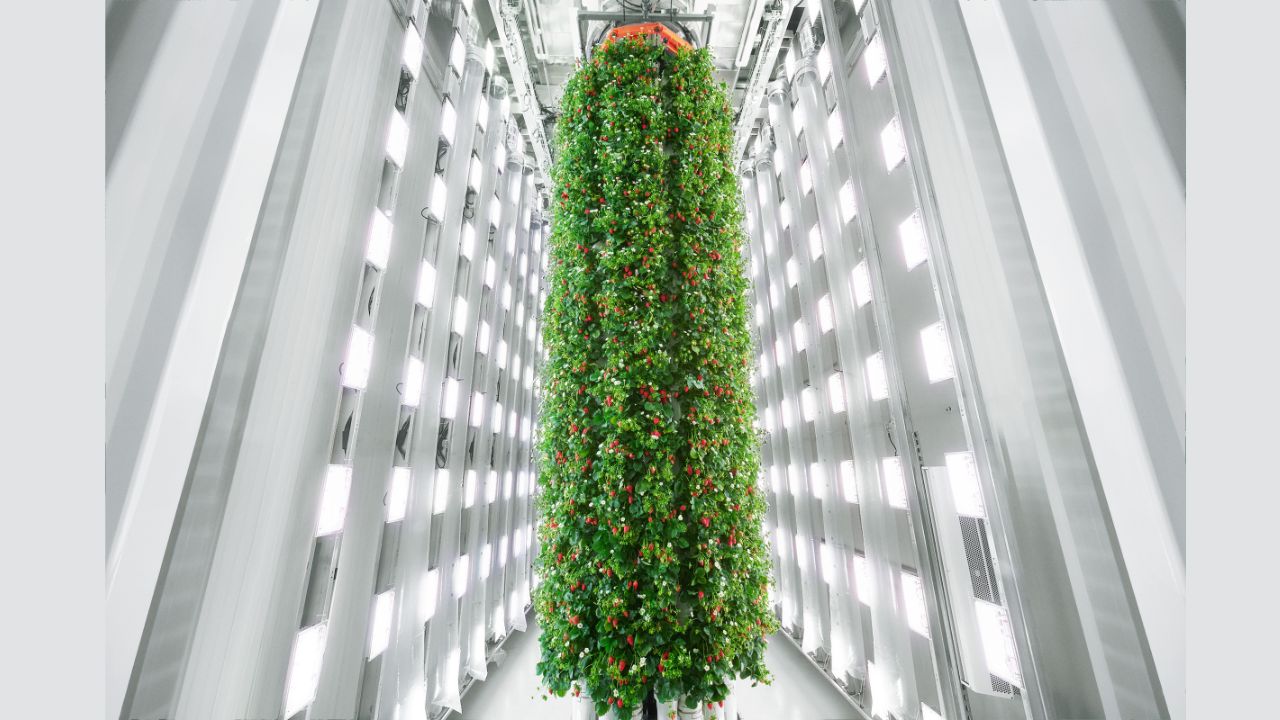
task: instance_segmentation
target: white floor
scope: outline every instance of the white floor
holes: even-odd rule
[[[783,637],[770,638],[765,660],[774,677],[772,685],[751,687],[749,683],[740,683],[735,690],[741,720],[854,720],[860,716],[833,686],[809,663],[795,646]],[[528,632],[516,633],[505,643],[506,657],[500,666],[490,665],[488,680],[477,682],[462,700],[464,720],[569,720],[571,716],[571,699],[544,695],[540,690],[535,668],[539,652],[537,638],[541,628],[532,620]]]

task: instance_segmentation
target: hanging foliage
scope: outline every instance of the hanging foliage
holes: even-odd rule
[[[722,701],[733,677],[767,681],[764,638],[778,627],[769,605],[770,553],[761,526],[767,502],[757,490],[759,443],[751,383],[752,341],[749,330],[739,192],[731,161],[731,112],[706,50],[665,51],[637,37],[609,42],[575,72],[566,86],[558,128],[548,298],[544,320],[547,351],[540,416],[540,546],[536,569],[542,579],[533,599],[542,628],[539,673],[553,694],[588,692],[602,715],[612,706],[625,716],[653,690],[659,700]]]

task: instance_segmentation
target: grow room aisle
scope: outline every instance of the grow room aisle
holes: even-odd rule
[[[850,720],[861,717],[832,685],[808,662],[797,648],[785,638],[775,635],[769,639],[766,662],[774,677],[773,685],[752,687],[746,682],[736,689],[741,720]],[[514,633],[503,646],[507,654],[501,665],[490,665],[488,679],[474,684],[462,701],[464,720],[566,720],[572,716],[570,699],[550,696],[545,700],[539,691],[536,670],[540,627],[532,616],[528,631]]]

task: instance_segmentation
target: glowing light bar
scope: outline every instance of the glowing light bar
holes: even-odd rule
[[[832,149],[838,148],[844,141],[842,117],[838,107],[829,114],[826,125],[827,137]]]
[[[423,43],[416,27],[411,24],[406,28],[402,53],[402,62],[413,78],[417,78],[421,68],[423,53]]]
[[[812,387],[805,387],[801,393],[802,416],[806,422],[811,422],[816,419],[817,405],[816,393]]]
[[[393,109],[391,113],[390,121],[386,143],[386,154],[397,167],[403,168],[407,151],[409,131],[408,125],[403,115],[397,110]]]
[[[794,256],[786,261],[785,272],[787,283],[789,287],[797,287],[799,280],[798,264]]]
[[[442,219],[444,215],[447,198],[447,186],[445,181],[443,175],[436,175],[432,185],[431,193],[428,206],[433,215],[438,219]]]
[[[806,195],[812,190],[814,181],[810,164],[807,158],[802,164],[800,168],[800,183],[802,194]]]
[[[837,371],[828,376],[827,383],[827,389],[832,412],[837,414],[845,412],[846,408],[843,378],[841,372]]]
[[[441,468],[436,470],[433,514],[440,514],[444,513],[448,506],[450,477],[450,471],[446,468]]]
[[[478,192],[480,188],[482,180],[482,166],[477,155],[472,155],[468,173],[468,185]]]
[[[373,339],[371,334],[358,326],[353,326],[349,340],[345,359],[342,368],[342,382],[344,386],[358,390],[363,390],[366,386],[370,369]]]
[[[1016,646],[1010,621],[1006,609],[977,598],[975,602],[979,631],[982,638],[987,665],[990,672],[1019,687],[1023,687]]]
[[[446,98],[442,103],[441,112],[441,126],[440,135],[447,143],[451,144],[454,142],[457,119],[456,109],[450,99]]]
[[[407,510],[409,490],[411,479],[411,469],[404,467],[394,467],[392,474],[390,487],[387,497],[387,523],[401,521],[405,516]]]
[[[486,408],[486,395],[478,391],[474,391],[472,397],[469,416],[469,426],[477,428],[482,426]]]
[[[424,366],[422,361],[415,357],[411,356],[407,359],[404,381],[403,404],[412,407],[417,407],[421,399],[424,375]]]
[[[928,245],[921,217],[918,210],[900,224],[898,230],[904,258],[908,270],[912,270],[929,258]]]
[[[286,684],[285,707],[285,716],[290,717],[303,709],[315,699],[327,635],[327,624],[323,622],[301,630],[296,636],[293,646]]]
[[[461,35],[455,32],[453,41],[451,45],[449,65],[458,75],[461,75],[465,58],[465,44]]]
[[[882,469],[886,498],[890,506],[899,509],[908,509],[908,502],[904,471],[900,460],[897,456],[882,457]]]
[[[366,260],[379,269],[385,269],[389,256],[393,227],[391,222],[383,212],[375,208],[372,215],[366,248]]]
[[[867,358],[865,362],[868,391],[872,400],[884,400],[888,398],[889,391],[887,373],[882,352],[877,352]]]
[[[852,181],[848,179],[841,187],[838,193],[838,198],[843,221],[847,223],[853,219],[857,213],[856,199]]]
[[[468,310],[468,304],[465,298],[456,295],[453,307],[451,330],[460,335],[464,334],[468,324],[468,320],[467,316]]]
[[[508,500],[511,498],[514,480],[514,476],[512,471],[509,470],[504,472],[503,483],[503,499]]]
[[[793,324],[793,340],[795,345],[794,352],[798,354],[806,349],[807,345],[807,335],[805,322],[802,317]]]
[[[856,265],[852,273],[852,283],[853,293],[856,305],[860,308],[871,302],[872,298],[872,291],[868,265],[866,259]]]
[[[834,326],[834,313],[831,298],[829,294],[825,294],[819,300],[817,304],[817,313],[819,321],[820,331],[824,334],[831,331]]]
[[[490,334],[491,330],[487,321],[482,320],[479,324],[478,329],[477,352],[483,355],[487,355],[489,351],[490,340],[491,340]]]
[[[955,374],[954,363],[946,333],[941,322],[935,322],[920,331],[921,342],[924,354],[927,374],[930,383],[936,383],[951,379]]]
[[[924,636],[929,637],[929,623],[924,590],[921,579],[918,575],[904,571],[900,571],[900,580],[908,626],[912,630]]]
[[[490,470],[487,476],[485,486],[485,492],[486,504],[491,504],[496,501],[498,481],[498,475],[496,471]]]
[[[899,119],[895,116],[883,129],[880,136],[884,160],[888,171],[892,171],[906,159],[906,142]]]
[[[482,548],[480,556],[479,576],[482,580],[488,578],[492,562],[491,543],[486,543]]]
[[[505,417],[503,407],[500,402],[495,402],[494,411],[492,414],[492,432],[499,435],[502,431],[503,424]]]
[[[349,498],[352,472],[351,466],[329,465],[326,472],[315,536],[321,537],[340,532],[344,525]]]
[[[961,515],[978,518],[986,518],[985,509],[974,454],[968,451],[947,453],[944,457],[953,497],[957,512]]]
[[[369,659],[375,658],[385,650],[389,642],[395,596],[395,591],[392,589],[375,596],[374,613],[371,625]]]
[[[465,472],[464,479],[464,507],[469,508],[473,507],[477,491],[478,476],[475,470],[469,469]]]
[[[877,34],[868,44],[864,54],[864,61],[868,83],[872,86],[876,85],[881,78],[885,76],[887,69],[887,54],[881,37]]]
[[[465,595],[468,589],[469,579],[469,556],[464,554],[456,559],[453,569],[453,591],[455,598],[460,598]]]
[[[844,496],[847,502],[852,503],[858,503],[858,494],[854,464],[852,460],[843,460],[839,466],[839,470]]]
[[[461,255],[469,260],[473,258],[476,240],[476,234],[473,223],[465,220],[462,224],[460,239],[460,249]]]
[[[780,216],[782,225],[784,229],[789,228],[791,223],[791,213],[789,201],[783,201],[780,205]]]
[[[810,229],[808,236],[809,249],[812,261],[815,261],[823,255],[824,251],[822,234],[819,225],[815,223]]]
[[[445,379],[441,405],[441,417],[444,419],[454,419],[456,416],[459,392],[459,384],[457,379],[449,377]]]
[[[499,567],[505,567],[509,552],[509,540],[508,535],[504,534],[501,538],[499,544]]]

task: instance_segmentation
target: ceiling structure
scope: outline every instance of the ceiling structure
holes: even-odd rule
[[[739,156],[754,130],[765,87],[780,65],[804,5],[799,0],[476,0],[475,9],[481,37],[490,40],[498,50],[499,71],[514,82],[513,109],[521,119],[526,143],[540,166],[548,164],[564,84],[580,59],[589,55],[592,44],[608,29],[625,22],[619,19],[595,20],[598,16],[626,17],[626,22],[656,19],[706,16],[711,22],[668,23],[688,29],[692,44],[710,48],[719,79],[727,85],[735,117]]]

